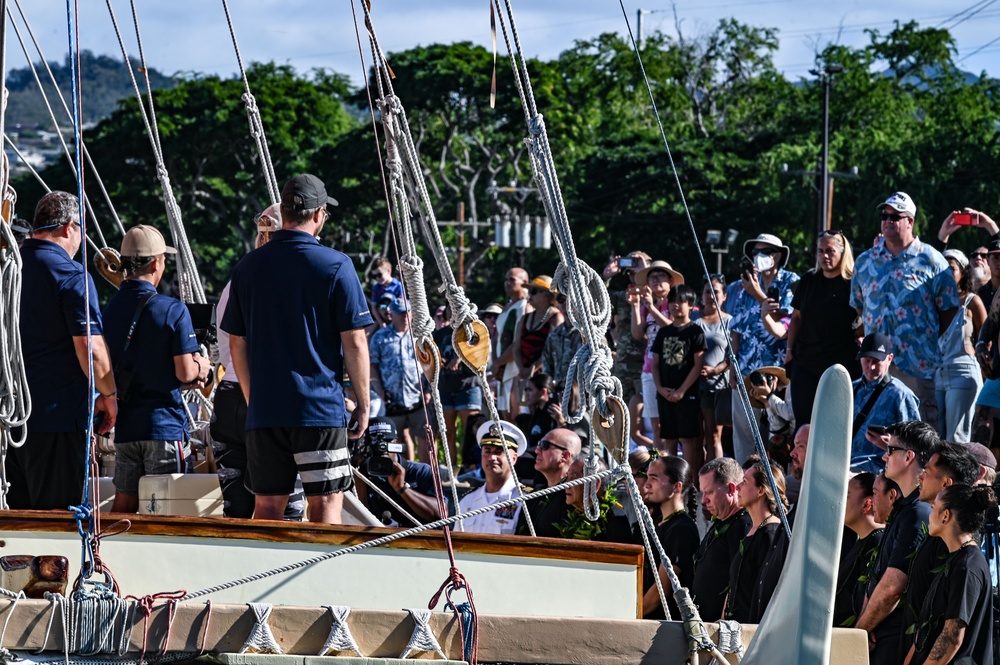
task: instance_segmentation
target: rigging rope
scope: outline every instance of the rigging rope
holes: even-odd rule
[[[48,78],[62,105],[67,118],[72,119],[72,114],[61,90],[57,83],[49,63],[20,4],[20,0],[14,0],[19,14],[38,55],[48,75]],[[92,160],[86,142],[83,146],[84,157],[96,180],[105,202],[120,233],[124,236],[125,230],[98,171]],[[16,28],[14,20],[8,9],[8,14],[11,18],[11,23],[15,28],[18,38],[25,53],[29,66],[42,94],[50,113],[50,117],[53,115],[31,58],[27,54],[24,42]],[[102,232],[91,210],[92,220],[104,245]],[[58,124],[52,117],[57,133],[61,135]]]
[[[105,0],[125,63],[130,63],[127,68],[156,164],[156,174],[161,186],[162,195],[173,241],[177,250],[178,264],[177,275],[180,293],[184,301],[203,304],[207,301],[198,271],[196,262],[183,224],[181,212],[173,192],[163,155],[156,123],[152,91],[149,87],[148,70],[146,66],[134,0],[132,4],[132,11],[140,53],[141,68],[146,72],[146,84],[149,95],[149,109],[148,113],[131,64],[117,20],[111,0]]]
[[[703,274],[707,279],[710,274],[707,264],[679,176],[648,77],[646,73],[639,49],[634,38],[623,0],[619,0],[630,38],[650,101],[651,106],[678,191],[692,237],[698,250],[697,254],[702,266]],[[763,461],[769,459],[759,428],[759,424],[753,414],[749,396],[744,381],[736,380],[736,385],[744,415],[749,423],[757,452]],[[731,344],[726,344],[728,359],[737,376],[743,378],[743,374]],[[781,501],[777,501],[778,514],[787,537],[791,538],[791,531],[785,509]],[[768,484],[775,496],[780,496],[769,464],[763,464]],[[726,338],[730,338],[729,327],[724,318],[720,317],[721,324]],[[714,289],[710,289],[712,299],[718,311],[723,311],[715,296]]]
[[[432,366],[431,386],[438,428],[443,437],[446,430],[437,382],[441,364],[440,355],[432,336],[435,326],[429,310],[423,278],[423,262],[417,253],[412,224],[410,199],[407,190],[408,185],[418,200],[414,206],[423,220],[429,236],[429,246],[443,281],[443,287],[452,312],[453,345],[462,360],[477,376],[491,420],[498,423],[500,419],[486,374],[485,363],[472,363],[461,350],[470,344],[480,344],[488,347],[490,337],[476,315],[476,309],[457,283],[438,230],[436,216],[426,185],[419,157],[401,100],[394,92],[391,81],[392,76],[374,28],[368,4],[362,2],[374,62],[374,76],[378,91],[377,105],[381,113],[386,145],[387,186],[390,202],[390,221],[399,249],[398,261],[406,292],[410,299],[413,313],[413,336],[422,364]],[[503,449],[519,495],[523,493],[508,447],[504,444]],[[450,477],[454,506],[459,504],[453,472]],[[532,537],[536,534],[531,516],[526,513],[525,518]],[[445,444],[444,449],[446,464],[453,470],[449,449]]]
[[[272,204],[280,202],[280,190],[268,146],[261,118],[255,98],[251,91],[248,81],[227,0],[222,1],[244,88],[243,100],[246,108],[251,135],[255,142],[263,170],[265,182]]]
[[[580,422],[584,413],[596,411],[604,419],[610,421],[616,417],[609,406],[609,400],[623,401],[621,381],[611,373],[613,361],[610,349],[603,341],[611,316],[610,300],[599,274],[577,256],[566,210],[543,118],[537,108],[510,1],[493,0],[496,6],[502,33],[507,47],[518,93],[528,127],[528,136],[525,140],[536,184],[551,227],[560,260],[553,282],[560,292],[567,294],[567,317],[582,334],[584,343],[572,360],[567,385],[572,386],[571,379],[579,386],[581,409],[573,414],[570,410],[572,390],[565,390],[563,398],[563,409],[570,423]],[[588,484],[584,499],[585,514],[592,522],[598,518],[599,511],[596,486]],[[588,476],[596,469],[597,445],[591,445],[585,470]],[[597,442],[592,418],[589,426],[590,440]],[[628,432],[627,409],[618,412],[625,420],[624,432]]]

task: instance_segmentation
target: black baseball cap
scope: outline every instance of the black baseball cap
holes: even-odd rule
[[[885,360],[891,352],[891,341],[889,337],[881,333],[872,333],[865,337],[861,345],[858,357],[859,359],[865,357],[873,358],[879,361]]]
[[[1000,239],[992,239],[986,246],[989,253],[1000,252]]]
[[[318,178],[311,174],[301,174],[293,177],[287,181],[282,190],[281,203],[284,208],[293,211],[311,210],[328,205],[333,206],[339,205],[336,200],[328,196],[324,183]]]
[[[384,440],[397,441],[397,433],[395,425],[391,419],[377,417],[370,420],[367,435],[369,442],[373,437],[378,436]]]

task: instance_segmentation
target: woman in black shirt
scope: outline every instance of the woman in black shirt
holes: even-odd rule
[[[826,369],[835,364],[842,364],[855,380],[861,376],[859,361],[857,360],[858,348],[855,324],[858,320],[858,313],[850,304],[850,288],[854,265],[854,256],[850,244],[841,231],[823,231],[817,240],[817,267],[804,274],[796,289],[792,302],[793,311],[788,330],[786,359],[785,363],[790,369],[792,405],[797,426],[809,423],[819,378]]]
[[[993,592],[991,575],[984,556],[975,538],[984,524],[986,511],[995,506],[997,501],[994,491],[988,486],[972,486],[959,484],[945,487],[937,496],[929,520],[929,533],[942,539],[947,546],[949,554],[922,601],[915,629],[915,640],[903,665],[959,663],[975,663],[979,665],[993,663]]]

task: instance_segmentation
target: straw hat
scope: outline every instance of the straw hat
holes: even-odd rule
[[[777,380],[776,388],[786,386],[790,383],[785,370],[783,367],[770,366],[766,366],[757,369],[756,371],[766,375],[774,376]],[[766,408],[766,404],[753,395],[753,385],[750,381],[749,374],[744,379],[744,384],[753,407],[756,408]]]
[[[671,276],[671,284],[674,286],[685,283],[684,276],[672,268],[669,263],[661,260],[657,260],[647,267],[635,273],[635,284],[639,286],[644,286],[647,284],[648,276],[652,271],[660,271],[665,272]]]

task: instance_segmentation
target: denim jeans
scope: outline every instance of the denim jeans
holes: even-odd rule
[[[967,444],[971,439],[971,432],[976,399],[983,385],[980,367],[973,357],[963,357],[952,361],[948,364],[937,368],[934,382],[938,408],[938,420],[937,424],[939,435],[947,440]]]

